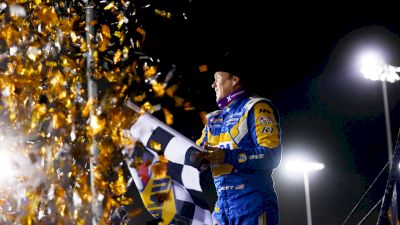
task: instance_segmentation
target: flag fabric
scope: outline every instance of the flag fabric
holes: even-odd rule
[[[390,172],[388,180],[388,184],[385,190],[385,194],[387,193],[391,194],[390,202],[390,206],[388,210],[388,224],[393,225],[400,225],[400,201],[399,197],[400,189],[400,171],[398,168],[400,161],[400,130],[398,134],[395,147],[393,151],[393,157],[392,155],[390,166],[391,164]],[[384,224],[384,220],[379,218],[377,225]],[[383,201],[381,211],[384,206],[384,202]]]
[[[399,214],[400,216],[400,210],[399,206],[400,204],[400,200],[398,195],[400,192],[400,173],[398,169],[396,170],[395,171],[395,179],[392,196],[391,202],[391,206],[388,212],[389,213],[390,223],[390,224],[395,225],[400,225],[400,219]],[[397,164],[392,164],[395,165],[399,165]]]
[[[161,219],[163,224],[191,224],[195,225],[199,224],[213,224],[210,208],[204,199],[200,182],[200,173],[198,169],[198,161],[193,159],[198,151],[204,151],[192,141],[146,112],[138,117],[138,119],[131,128],[129,133],[135,144],[133,148],[128,151],[128,155],[126,162],[135,184],[139,192],[145,207],[156,219]],[[151,167],[165,170],[165,176],[158,176],[152,171]],[[132,103],[128,102],[128,106],[139,112],[140,109]],[[166,161],[162,160],[160,156],[166,157]]]
[[[400,161],[400,132],[399,130],[397,137],[395,148],[393,152],[393,155],[389,162],[390,170],[382,202],[381,207],[378,218],[377,225],[400,225],[400,211],[399,206],[400,201],[399,197],[400,189],[400,171],[398,168]]]
[[[399,207],[398,209],[399,203],[398,195],[399,187],[399,180],[400,179],[396,178],[395,184],[392,197],[392,201],[391,208],[389,212],[390,214],[389,218],[391,218],[391,224],[397,225],[400,224],[399,217]]]

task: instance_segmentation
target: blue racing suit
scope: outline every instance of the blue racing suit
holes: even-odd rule
[[[197,144],[203,147],[206,143],[210,146],[225,149],[225,158],[224,163],[211,165],[212,172],[218,197],[213,214],[220,224],[251,225],[260,224],[277,225],[279,220],[278,209],[278,202],[272,178],[272,170],[280,165],[281,155],[281,136],[278,113],[269,100],[255,96],[245,94],[230,102],[222,110],[218,110],[207,115],[207,123]]]

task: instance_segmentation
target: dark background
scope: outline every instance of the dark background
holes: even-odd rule
[[[274,176],[280,203],[281,225],[307,224],[303,176],[290,176],[283,171],[284,162],[293,155],[300,154],[325,164],[324,170],[310,174],[310,188],[313,224],[320,225],[341,224],[387,162],[387,153],[382,88],[381,83],[364,79],[358,71],[356,63],[358,55],[363,49],[371,47],[378,48],[383,52],[387,62],[396,66],[400,66],[400,17],[393,4],[381,2],[370,6],[366,3],[340,4],[326,3],[319,5],[311,5],[257,1],[238,1],[184,0],[164,1],[152,1],[148,9],[141,11],[146,35],[145,52],[160,59],[167,64],[177,65],[176,75],[181,81],[177,94],[193,102],[196,110],[188,111],[174,109],[175,123],[173,127],[194,140],[200,136],[202,126],[198,112],[203,111],[209,112],[216,109],[214,90],[210,87],[213,79],[211,72],[199,72],[198,66],[211,63],[228,49],[236,52],[245,66],[252,91],[270,99],[280,112],[282,132],[283,154],[282,166],[275,171]],[[385,172],[377,181],[348,224],[357,224],[383,195],[387,177]],[[399,82],[387,85],[394,147],[399,127],[400,101]],[[154,14],[155,7],[172,12],[172,18],[168,19]],[[376,224],[379,207],[378,207],[363,224]],[[144,212],[131,224],[145,224],[150,217]],[[207,192],[210,202],[214,201],[213,188],[210,183],[210,188]]]

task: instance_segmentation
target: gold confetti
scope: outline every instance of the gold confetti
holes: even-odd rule
[[[183,104],[185,100],[181,97],[177,96],[172,97],[174,98],[176,108],[177,107],[181,107]]]
[[[104,7],[105,10],[109,10],[115,8],[114,3],[114,1],[110,2],[106,7]]]
[[[90,121],[90,126],[91,130],[90,134],[92,135],[96,135],[100,133],[104,128],[106,123],[106,120],[100,118],[96,116],[91,116]]]
[[[174,120],[173,114],[166,108],[163,108],[163,112],[165,117],[165,120],[166,124],[171,126],[173,124]]]
[[[126,182],[124,178],[122,169],[120,169],[118,173],[118,177],[117,181],[113,182],[110,183],[110,187],[113,194],[118,196],[121,195],[125,194],[126,190]]]
[[[174,96],[176,91],[177,91],[178,87],[178,86],[179,85],[175,84],[173,85],[172,85],[168,88],[165,90],[166,94],[170,97],[173,97]]]
[[[71,32],[70,35],[72,42],[76,42],[78,39],[78,37],[75,32]]]
[[[120,62],[122,53],[120,49],[118,49],[116,53],[114,55],[113,60],[114,64],[118,64],[116,63]]]
[[[35,47],[29,47],[27,51],[27,54],[28,58],[32,60],[32,61],[36,61],[36,58],[40,56],[41,54],[41,50]]]
[[[148,102],[146,102],[142,105],[141,109],[146,112],[146,111],[152,113],[156,110],[155,109],[153,105]]]
[[[162,147],[163,146],[159,143],[155,141],[150,141],[150,145],[151,149],[155,150],[156,151],[161,151]]]
[[[51,67],[56,67],[57,66],[57,62],[50,61],[46,61],[46,66]]]
[[[146,96],[146,95],[144,92],[143,94],[134,96],[134,102],[141,102],[145,100]]]
[[[101,41],[98,49],[100,52],[103,52],[107,50],[107,47],[109,43],[109,39],[104,37]]]
[[[199,71],[201,72],[205,72],[208,71],[208,67],[205,63],[204,65],[200,65],[199,67]]]
[[[118,21],[118,26],[117,26],[119,30],[123,24],[124,23],[126,18],[125,19],[124,15],[120,14],[119,13],[117,17]]]
[[[157,162],[153,164],[151,169],[154,174],[156,178],[163,178],[167,176],[167,164],[163,162],[159,161],[161,162]]]
[[[185,103],[184,101],[183,107],[185,111],[195,110],[193,109],[195,109],[192,103],[193,102],[187,101]]]
[[[5,24],[7,25],[2,26],[2,28],[0,32],[1,38],[3,40],[6,42],[8,48],[10,48],[13,44],[17,44],[16,42],[18,41],[20,37],[20,33],[11,25],[9,24]]]
[[[110,29],[107,25],[103,24],[101,26],[101,33],[106,37],[110,39],[111,38]]]
[[[58,21],[58,17],[53,6],[49,7],[47,7],[43,5],[41,5],[41,7],[38,13],[38,18],[39,18],[41,22],[45,23],[47,25],[57,25]]]
[[[115,36],[119,38],[119,42],[122,43],[125,39],[125,34],[119,31],[117,31],[114,33],[114,37]],[[125,48],[128,46],[123,47]]]
[[[156,74],[157,70],[156,66],[149,66],[151,67],[146,67],[144,68],[145,72],[144,74],[146,78],[148,78]]]
[[[36,162],[35,167],[39,167],[44,174],[37,186],[26,186],[23,206],[17,209],[13,195],[4,193],[0,198],[0,217],[11,223],[32,224],[43,224],[45,220],[57,224],[77,224],[82,225],[91,220],[88,215],[92,215],[92,202],[98,199],[103,207],[100,224],[108,224],[112,207],[130,204],[136,200],[125,196],[126,186],[121,167],[121,149],[134,144],[126,133],[139,115],[126,110],[124,104],[128,99],[141,103],[143,111],[152,112],[163,109],[167,124],[173,124],[173,110],[154,105],[152,97],[163,97],[166,92],[169,97],[175,97],[177,86],[165,90],[166,83],[157,81],[155,75],[160,73],[157,60],[143,67],[137,58],[131,56],[133,52],[141,52],[145,44],[146,32],[135,13],[127,9],[129,5],[126,1],[96,2],[96,20],[89,21],[89,26],[93,26],[95,32],[87,37],[85,4],[80,1],[68,1],[62,0],[57,2],[37,0],[5,0],[7,7],[11,4],[17,5],[18,12],[10,13],[6,10],[0,11],[0,19],[7,22],[0,24],[0,39],[7,50],[2,52],[0,60],[4,65],[0,72],[0,111],[4,116],[0,124],[6,133],[6,122],[10,127],[19,128],[18,132],[29,138],[30,143],[23,146],[15,145],[9,148]],[[109,87],[100,94],[87,89],[88,78],[95,80],[103,78]],[[166,159],[160,155],[160,163],[153,168],[161,176],[166,176]],[[16,176],[17,183],[22,184],[39,179],[39,176]],[[92,52],[92,61],[90,74],[86,73],[87,58],[89,48]],[[173,14],[164,10],[159,10],[157,15],[171,19]],[[161,144],[155,142],[151,145],[157,152],[162,150]],[[129,211],[130,217],[138,216],[140,209]],[[92,159],[96,159],[96,164],[91,171],[89,166]],[[151,162],[136,159],[136,163],[144,163],[149,167]],[[168,197],[161,195],[156,197],[163,201]],[[7,205],[7,213],[1,210],[3,205]],[[133,94],[132,90],[140,90]],[[96,196],[91,190],[96,190]],[[128,32],[131,28],[135,32]]]
[[[158,15],[162,17],[164,17],[168,19],[171,19],[172,17],[172,13],[164,10],[156,9],[154,11],[156,15]]]
[[[152,87],[154,91],[156,97],[162,97],[164,95],[165,91],[165,87],[163,83],[153,82]]]

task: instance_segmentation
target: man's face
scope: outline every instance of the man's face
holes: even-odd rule
[[[226,72],[219,72],[221,71],[214,73],[214,81],[211,87],[215,89],[216,95],[216,100],[217,102],[223,98],[237,89],[237,77],[233,76]]]

